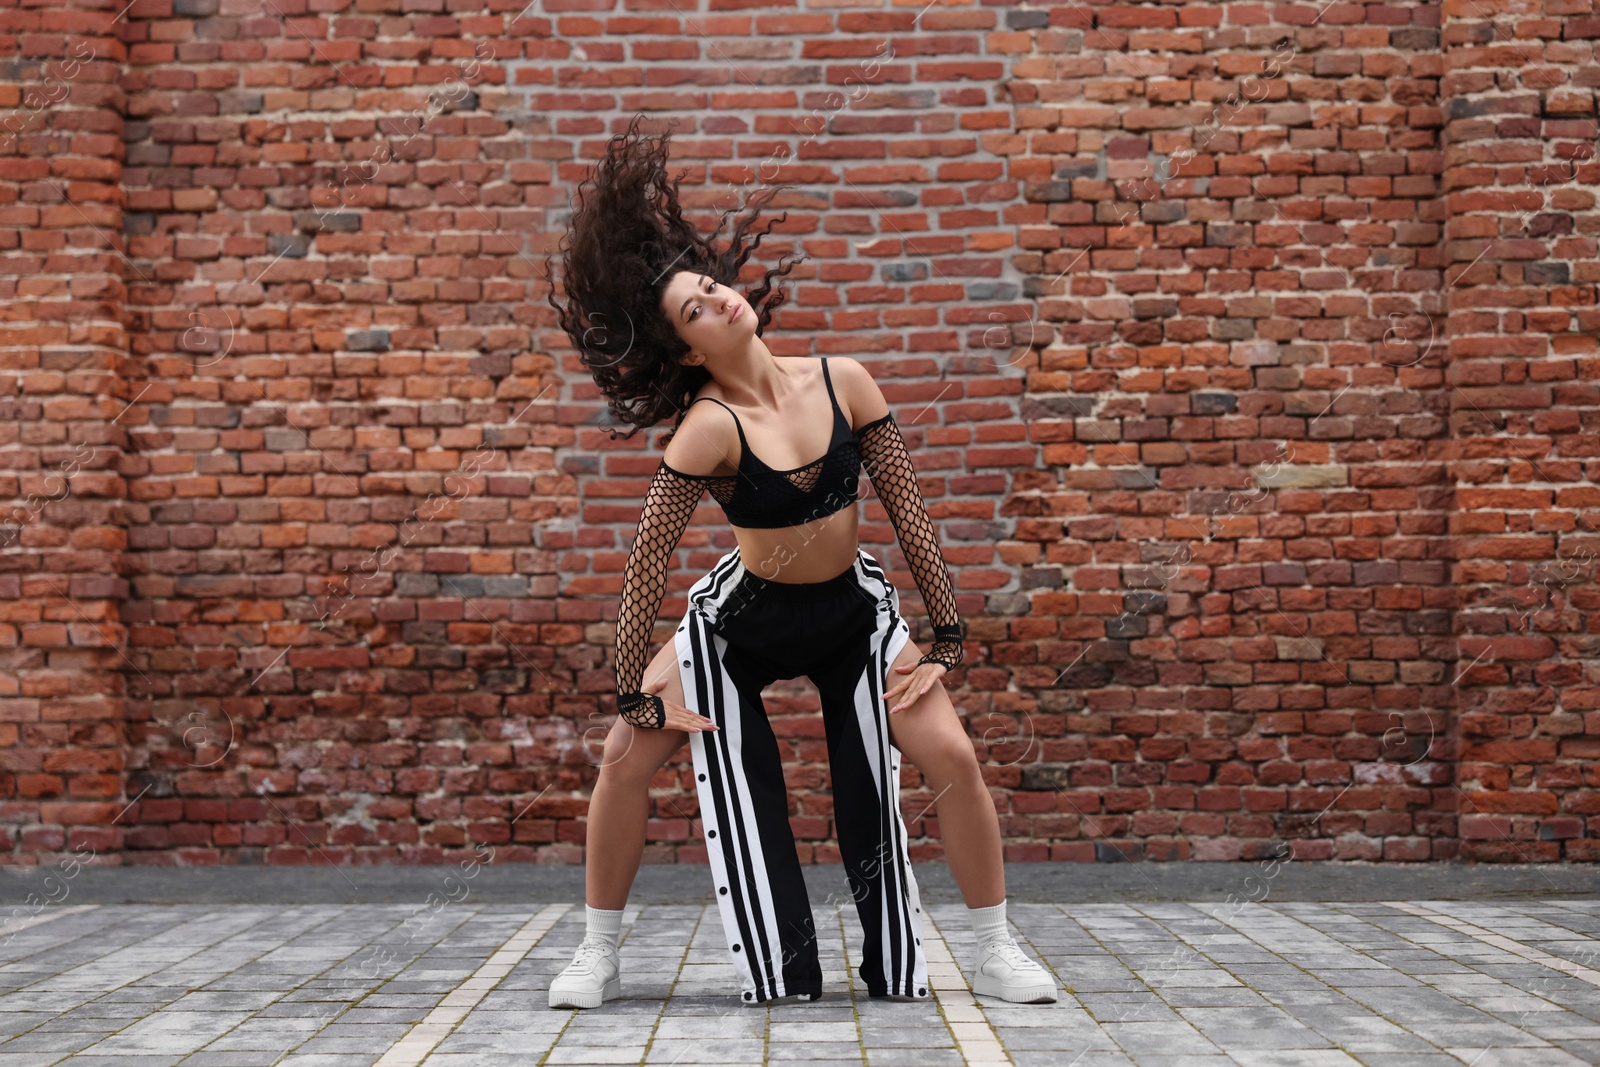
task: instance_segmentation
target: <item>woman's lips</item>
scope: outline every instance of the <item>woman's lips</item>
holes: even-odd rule
[[[743,304],[739,305],[736,305],[728,320],[730,324],[736,320],[742,313],[743,309]]]

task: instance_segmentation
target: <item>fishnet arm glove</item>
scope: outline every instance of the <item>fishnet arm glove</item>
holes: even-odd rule
[[[933,624],[935,640],[930,651],[918,663],[937,663],[951,670],[961,663],[964,628],[958,616],[952,583],[921,493],[905,442],[891,413],[862,427],[857,434],[864,465],[876,493],[887,512]]]
[[[660,730],[665,724],[665,709],[661,696],[641,692],[649,637],[665,594],[667,563],[706,488],[704,482],[685,477],[661,463],[646,494],[638,530],[625,567],[617,627],[615,657],[618,708],[622,718],[633,726]]]

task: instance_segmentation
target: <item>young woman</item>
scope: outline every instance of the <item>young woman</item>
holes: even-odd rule
[[[822,993],[815,930],[790,828],[783,768],[760,693],[772,681],[807,675],[819,691],[829,754],[836,833],[864,936],[860,976],[871,996],[928,997],[922,916],[898,803],[900,752],[909,756],[935,790],[948,860],[971,915],[979,948],[972,972],[974,991],[1024,1003],[1056,1000],[1055,981],[1007,934],[1000,826],[970,741],[940,679],[960,663],[962,631],[951,582],[896,423],[871,375],[852,358],[776,357],[759,337],[784,297],[771,286],[793,263],[770,270],[748,300],[730,287],[765,232],[744,243],[759,206],[740,220],[723,251],[683,220],[675,181],[665,182],[668,133],[656,141],[638,138],[638,118],[613,139],[575,218],[564,278],[568,307],[551,300],[616,417],[636,430],[678,416],[645,498],[638,532],[624,570],[615,655],[619,720],[610,731],[587,819],[587,933],[570,966],[550,985],[551,1007],[593,1007],[620,993],[619,920],[643,853],[650,780],[686,739],[690,741],[702,819],[723,928],[745,1002]],[[646,646],[664,593],[668,560],[699,501],[708,489],[734,528],[737,545],[688,591],[689,606],[675,635],[645,667]],[[925,654],[913,641],[881,564],[858,545],[857,479],[863,463],[896,532],[933,624],[934,642]]]

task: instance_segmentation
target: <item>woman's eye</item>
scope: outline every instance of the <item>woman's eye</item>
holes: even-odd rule
[[[691,313],[689,321],[693,321],[700,309],[699,309],[698,305]],[[708,285],[707,292],[708,293],[715,290],[717,283],[713,282]]]

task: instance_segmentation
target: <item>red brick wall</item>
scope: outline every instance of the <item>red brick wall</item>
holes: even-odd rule
[[[900,8],[535,4],[460,5],[142,0],[131,9],[0,6],[11,41],[0,105],[31,131],[0,143],[5,431],[0,483],[22,509],[3,572],[8,689],[0,698],[6,852],[20,864],[83,841],[128,863],[435,863],[482,841],[510,861],[581,862],[584,812],[608,702],[617,590],[657,436],[611,441],[600,400],[549,314],[543,268],[578,180],[634,112],[672,119],[685,194],[708,224],[761,181],[793,183],[766,251],[806,253],[768,342],[780,354],[851,354],[869,365],[907,427],[972,637],[954,692],[993,784],[1011,859],[1258,858],[1287,837],[1299,859],[1595,859],[1600,714],[1591,705],[1596,425],[1594,6],[1163,4]],[[808,686],[773,687],[767,700],[789,752],[795,830],[806,859],[833,860],[824,741]],[[686,750],[657,778],[648,859],[702,859]],[[733,541],[710,502],[684,539],[659,633],[683,610],[682,593]],[[921,611],[881,507],[867,503],[862,538],[896,572],[908,612]],[[910,771],[904,809],[923,857],[939,856],[935,799]],[[58,501],[39,492],[74,449],[93,454]]]
[[[1594,59],[1600,24],[1594,4],[1555,1],[1522,9],[1466,7],[1446,25],[1444,198],[1450,266],[1444,279],[1449,339],[1448,414],[1451,429],[1447,468],[1456,493],[1452,524],[1461,682],[1456,727],[1462,851],[1486,859],[1596,859],[1600,821],[1600,716],[1589,612],[1597,606],[1593,566],[1600,534],[1600,422],[1596,418],[1599,318],[1595,296],[1600,280],[1596,95],[1600,70]]]
[[[71,847],[77,856],[114,853],[135,820],[125,811],[129,740],[124,733],[128,632],[119,615],[131,595],[126,575],[127,508],[139,462],[130,445],[134,421],[127,416],[142,370],[132,358],[125,314],[130,270],[122,248],[122,112],[127,100],[119,80],[126,54],[111,11],[101,12],[82,0],[46,6],[8,4],[0,9],[3,82],[0,87],[0,402],[0,614],[0,855],[26,864]]]

